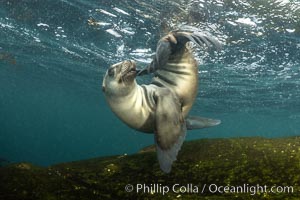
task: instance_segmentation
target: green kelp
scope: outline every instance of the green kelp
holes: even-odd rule
[[[174,164],[171,174],[165,174],[160,171],[155,152],[150,148],[137,154],[99,158],[75,162],[64,163],[45,168],[37,167],[29,163],[23,163],[13,164],[0,168],[0,199],[12,200],[41,199],[64,199],[69,200],[78,199],[82,200],[109,199],[209,199],[213,200],[220,199],[286,199],[290,200],[299,198],[300,194],[300,137],[270,139],[255,137],[253,138],[213,139],[205,139],[186,142],[179,154],[178,160]]]

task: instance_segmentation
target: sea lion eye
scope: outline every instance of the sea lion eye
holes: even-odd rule
[[[111,77],[114,76],[115,72],[114,68],[110,68],[108,71],[108,75]]]

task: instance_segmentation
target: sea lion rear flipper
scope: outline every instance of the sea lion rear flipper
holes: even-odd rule
[[[186,126],[188,130],[196,129],[200,129],[214,126],[218,125],[222,122],[221,121],[217,119],[213,119],[207,118],[196,116],[188,116],[186,119]]]
[[[165,66],[167,63],[172,52],[172,45],[176,45],[177,43],[177,41],[175,37],[172,33],[169,34],[160,39],[157,45],[156,52],[155,56],[154,56],[152,61],[149,66],[148,66],[141,70],[140,69],[136,76],[140,76],[148,74],[155,72],[158,68],[160,66]]]
[[[186,128],[184,120],[182,114],[181,109],[181,105],[177,97],[171,92],[167,89],[162,89],[154,95],[156,102],[156,126],[155,139],[157,155],[160,167],[165,173],[170,173],[172,164],[176,159],[177,155],[182,145],[185,138],[186,132]]]
[[[188,42],[190,41],[196,44],[201,47],[206,45],[207,46],[209,47],[214,46],[218,49],[221,49],[221,45],[219,41],[213,37],[205,34],[201,32],[191,32],[178,30],[176,31],[171,32],[177,40],[179,44],[181,43],[184,45]]]

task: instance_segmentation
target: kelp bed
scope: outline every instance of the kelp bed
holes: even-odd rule
[[[207,199],[215,200],[224,199],[259,199],[298,200],[300,196],[300,137],[270,139],[255,137],[251,138],[213,139],[204,139],[186,142],[179,154],[178,160],[174,163],[171,174],[165,174],[160,171],[154,148],[147,148],[137,154],[97,158],[88,160],[60,164],[48,167],[40,167],[27,163],[20,163],[7,165],[0,168],[0,199],[11,200],[43,199],[48,200],[69,200],[78,199],[83,200],[106,199]],[[210,185],[226,186],[230,187],[237,186],[245,186],[250,190],[242,192],[229,191],[222,193],[208,190]],[[266,186],[269,190],[272,186],[280,188],[280,192],[260,191],[251,192],[250,186]],[[137,184],[148,186],[137,192]],[[162,194],[162,188],[170,188],[169,192]],[[131,192],[126,192],[125,188],[134,190]],[[174,192],[171,188],[177,184]]]

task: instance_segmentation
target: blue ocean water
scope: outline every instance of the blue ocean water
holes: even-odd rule
[[[120,154],[131,154],[146,146],[153,144],[153,136],[137,132],[124,125],[109,109],[101,90],[102,78],[107,68],[112,64],[127,59],[135,59],[141,68],[149,64],[154,53],[158,39],[165,33],[173,29],[192,26],[213,35],[223,43],[223,48],[220,52],[196,50],[195,54],[200,63],[199,69],[200,79],[199,93],[191,114],[220,119],[222,124],[214,128],[190,131],[186,139],[257,136],[266,137],[282,137],[300,135],[300,5],[299,1],[277,0],[247,1],[239,0],[230,1],[210,0],[175,0],[171,1],[155,0],[114,0],[110,1],[102,0],[0,0],[0,160],[8,160],[12,162],[26,161],[41,165],[46,165],[101,156]],[[149,83],[151,77],[138,77],[138,83]]]

